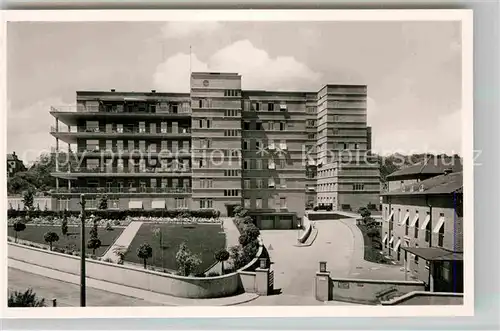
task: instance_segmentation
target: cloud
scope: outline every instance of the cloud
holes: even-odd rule
[[[75,106],[74,105],[63,102],[61,98],[55,98],[53,97],[42,100],[23,108],[12,108],[10,103],[8,103],[7,114],[7,134],[8,138],[7,143],[8,153],[15,151],[24,162],[31,162],[37,159],[40,154],[46,152],[50,151],[50,148],[55,146],[55,138],[51,136],[49,132],[51,127],[55,125],[55,120],[53,116],[49,114],[50,106],[61,107]],[[66,143],[60,142],[60,148],[65,150],[67,147]],[[60,128],[65,127],[60,122]]]
[[[205,62],[197,58],[196,54],[192,54],[192,71],[236,72],[242,75],[242,85],[244,89],[296,90],[308,90],[315,91],[320,88],[322,75],[312,70],[305,64],[300,62],[292,56],[281,56],[271,57],[265,50],[257,48],[248,40],[239,40],[217,51]],[[172,56],[158,66],[153,78],[155,86],[161,91],[189,92],[189,55],[179,53]]]
[[[162,29],[162,32],[165,38],[170,39],[181,39],[196,36],[210,35],[219,30],[223,27],[222,23],[215,21],[199,21],[195,22],[170,22],[165,24]]]

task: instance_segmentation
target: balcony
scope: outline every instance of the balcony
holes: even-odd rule
[[[165,167],[148,167],[144,168],[140,166],[126,168],[124,167],[100,167],[92,168],[80,167],[72,169],[71,172],[57,172],[51,173],[52,176],[67,179],[75,179],[81,177],[185,177],[192,176],[192,171],[190,167],[175,166]]]
[[[177,150],[162,149],[150,150],[142,148],[135,149],[121,148],[116,147],[108,148],[90,148],[82,147],[77,149],[77,153],[82,154],[102,155],[110,157],[117,156],[111,154],[117,154],[120,156],[127,156],[131,157],[138,158],[156,157],[164,159],[168,158],[187,157],[191,157],[191,149],[183,149],[179,147]]]
[[[51,193],[64,194],[80,194],[85,193],[108,194],[135,194],[139,193],[146,194],[190,194],[192,191],[191,187],[74,187],[70,188],[60,188],[52,190]]]
[[[70,130],[62,130],[59,128],[51,126],[50,133],[55,137],[67,143],[77,143],[77,138],[88,139],[116,139],[135,138],[139,137],[144,138],[174,139],[187,138],[191,136],[191,128],[187,127],[179,127],[176,131],[171,128],[166,130],[158,128],[154,131],[151,131],[149,127],[127,126],[117,128],[112,130],[108,130],[104,127],[86,127],[78,126],[76,132],[72,129],[76,127],[71,127]]]

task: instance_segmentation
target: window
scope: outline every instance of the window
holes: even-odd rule
[[[308,135],[308,139],[316,139],[316,134],[314,133],[309,133]]]
[[[268,186],[269,188],[273,188],[275,187],[275,183],[274,178],[272,178],[272,177],[268,179]]]
[[[256,179],[256,188],[262,188],[263,186],[263,180],[259,178],[260,179]]]
[[[256,111],[260,111],[260,102],[256,102],[255,105],[255,109]]]
[[[282,159],[279,160],[279,165],[280,169],[282,169],[286,168],[286,160]]]
[[[145,122],[139,122],[139,133],[145,133],[146,131]]]
[[[199,168],[205,168],[207,167],[207,163],[205,159],[200,159],[199,162]]]
[[[268,111],[274,111],[274,103],[268,103]]]
[[[99,151],[99,141],[97,140],[87,140],[86,143],[86,147],[87,151]]]
[[[250,148],[250,142],[247,140],[243,140],[243,150],[249,150]]]
[[[238,136],[239,134],[238,135],[238,130],[224,130],[224,136]]]
[[[264,130],[262,122],[259,121],[255,123],[255,130],[259,130],[260,131]]]
[[[268,129],[269,131],[273,131],[274,129],[274,122],[270,121],[268,123]]]
[[[414,238],[417,239],[418,239],[419,227],[419,220],[417,220],[415,224],[414,234]]]
[[[284,122],[280,122],[280,131],[285,131],[286,129],[286,123]]]
[[[260,170],[263,168],[263,163],[261,159],[256,159],[255,162],[256,160],[255,165],[255,169]]]
[[[353,190],[356,191],[360,191],[364,190],[364,184],[353,184]]]
[[[238,196],[239,194],[239,190],[224,190],[224,196]]]
[[[286,197],[280,197],[280,207],[281,209],[285,209],[286,207]]]
[[[443,247],[444,241],[444,230],[445,224],[444,224],[440,227],[438,235],[438,244],[436,244],[440,247]],[[444,217],[444,214],[440,214],[443,215],[440,217]]]
[[[286,186],[286,180],[285,178],[281,178],[280,180],[280,184],[281,188],[286,188],[287,184]]]
[[[428,242],[429,243],[431,239],[431,222],[428,222],[426,226],[425,233],[425,242]],[[418,224],[415,226],[418,227]]]
[[[187,200],[184,198],[175,198],[175,203],[176,209],[180,209],[187,208]]]
[[[251,205],[251,200],[249,199],[244,199],[244,207],[247,209],[249,209]]]
[[[244,182],[244,188],[246,189],[250,189],[251,187],[251,181],[249,179],[245,179]]]
[[[417,265],[418,265],[419,261],[419,257],[417,256],[415,256],[414,259],[414,264]]]
[[[224,112],[224,116],[227,117],[234,117],[238,116],[238,111],[234,109],[228,109],[230,110],[225,110]]]
[[[255,146],[258,151],[261,147],[262,149],[262,141],[258,140],[255,141]]]
[[[63,210],[69,210],[69,199],[58,199],[58,210],[62,211]]]
[[[213,199],[200,199],[200,209],[213,208]]]
[[[99,167],[99,159],[88,159],[86,160],[87,164],[87,168],[90,170],[97,170]]]
[[[239,176],[239,171],[237,170],[224,170],[224,176],[227,177],[232,177]]]
[[[261,209],[262,207],[262,200],[261,198],[257,198],[256,201],[256,207],[257,209]]]
[[[250,130],[250,122],[246,121],[244,121],[243,125],[243,129],[246,130]]]

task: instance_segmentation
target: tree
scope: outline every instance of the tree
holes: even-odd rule
[[[179,247],[179,249],[176,255],[176,261],[179,269],[179,273],[183,276],[189,276],[202,262],[200,257],[192,253],[187,247],[186,243],[182,243]]]
[[[104,210],[108,209],[108,200],[106,195],[104,195],[100,198],[99,203],[99,209]]]
[[[63,218],[61,226],[61,232],[65,237],[68,233],[68,225],[67,212],[65,209],[63,213]]]
[[[29,289],[24,292],[15,291],[9,295],[8,302],[8,307],[45,307],[45,300],[42,298],[38,298],[32,290],[33,289]]]
[[[153,236],[158,239],[159,243],[159,247],[161,251],[161,257],[162,269],[164,266],[164,254],[163,239],[163,235],[161,229],[158,227],[153,229]]]
[[[90,238],[88,241],[87,246],[88,248],[93,250],[93,254],[95,257],[95,253],[96,249],[100,248],[101,247],[101,243],[100,239],[96,238]]]
[[[363,217],[361,218],[366,219],[371,216],[371,212],[368,208],[364,207],[360,207],[362,208],[359,208],[358,213]]]
[[[239,236],[238,240],[241,246],[244,247],[254,240],[246,231]]]
[[[233,262],[233,265],[234,269],[238,269],[244,266],[245,265],[243,257],[243,250],[242,252],[241,246],[235,245],[237,246],[232,246],[230,249],[230,257]]]
[[[98,239],[98,219],[96,218],[93,219],[93,224],[89,234],[90,234],[90,238],[94,239]]]
[[[59,241],[59,236],[54,232],[46,232],[44,235],[44,241],[48,243],[50,247],[51,252],[52,250],[53,243]]]
[[[215,259],[220,262],[221,262],[222,266],[222,273],[224,273],[224,262],[228,260],[230,256],[229,252],[225,249],[221,249],[217,251],[216,251],[214,255]]]
[[[34,201],[34,192],[31,190],[27,190],[23,195],[23,200],[24,208],[26,211],[26,220],[30,220],[30,213],[34,208],[33,209]]]
[[[152,257],[152,248],[148,243],[144,243],[140,245],[140,246],[137,250],[137,256],[141,259],[143,259],[144,269],[147,269],[147,260]]]
[[[253,224],[247,224],[245,228],[244,229],[244,233],[248,234],[248,236],[252,239],[250,240],[254,240],[258,238],[260,234],[260,230]]]
[[[18,232],[23,232],[26,228],[26,226],[23,222],[19,221],[16,221],[13,225],[13,229],[15,232],[15,241],[17,244]]]

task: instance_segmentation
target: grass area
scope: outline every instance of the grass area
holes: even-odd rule
[[[28,224],[25,230],[18,233],[18,239],[20,239],[42,244],[47,244],[44,240],[44,233],[51,231],[57,233],[59,237],[59,241],[54,243],[53,246],[59,248],[68,250],[79,251],[80,245],[80,227],[68,226],[68,235],[66,236],[62,235],[61,230],[61,226],[37,225],[30,225]],[[96,250],[96,256],[102,256],[109,247],[123,231],[123,228],[115,228],[111,231],[108,231],[101,227],[98,230],[99,239],[101,240],[102,246]],[[8,228],[8,235],[15,238],[15,232],[11,225]],[[90,236],[90,227],[86,227],[86,241]],[[88,253],[92,253],[92,251],[87,249]]]
[[[214,255],[215,251],[225,247],[225,234],[219,224],[199,224],[191,225],[169,224],[158,224],[144,223],[138,231],[129,248],[125,261],[141,264],[144,262],[137,257],[137,250],[141,244],[145,242],[149,243],[153,249],[152,256],[148,261],[148,265],[152,265],[165,268],[169,270],[177,270],[177,268],[175,256],[181,243],[185,242],[190,250],[201,257],[202,262],[199,268],[199,272],[204,271],[215,262]],[[162,233],[163,241],[163,266],[162,263],[162,255],[159,240],[153,236],[153,228],[160,228]]]
[[[380,244],[381,240],[380,236],[368,236],[368,230],[367,226],[362,224],[357,225],[361,231],[363,235],[364,243],[364,259],[367,261],[377,263],[388,264],[389,262],[380,252]]]

